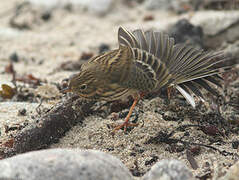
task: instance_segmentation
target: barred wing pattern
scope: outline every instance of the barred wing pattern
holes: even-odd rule
[[[175,44],[174,39],[161,32],[155,31],[147,31],[145,32],[139,29],[132,32],[130,32],[121,27],[120,26],[118,33],[119,46],[127,46],[131,48],[134,53],[134,56],[137,61],[141,61],[148,64],[154,70],[158,83],[157,88],[173,86],[178,90],[193,107],[195,107],[195,102],[193,97],[193,93],[202,100],[204,99],[201,90],[204,89],[214,95],[218,95],[218,93],[211,84],[222,88],[221,83],[222,78],[220,76],[221,71],[228,68],[222,64],[222,62],[228,60],[222,52],[205,52],[202,50],[195,49],[194,47],[184,44]]]

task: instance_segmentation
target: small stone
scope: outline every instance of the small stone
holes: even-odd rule
[[[133,180],[132,176],[128,169],[116,158],[108,154],[99,151],[89,150],[80,150],[58,149],[50,149],[48,150],[35,151],[23,154],[17,155],[13,157],[6,159],[0,161],[0,179],[12,179],[43,180],[49,179],[53,180],[66,179],[103,180]]]
[[[19,108],[18,115],[25,116],[26,114],[26,109],[24,108],[20,109]]]
[[[50,20],[51,16],[51,12],[47,11],[45,12],[41,15],[41,19],[45,21],[46,21]]]
[[[233,141],[232,144],[232,148],[234,149],[238,149],[239,145],[239,141],[237,140],[238,141]]]
[[[181,162],[177,160],[161,160],[153,166],[149,172],[144,175],[143,180],[191,180],[193,179],[193,175],[192,174],[186,166]]]
[[[103,53],[109,50],[109,48],[110,50],[109,45],[102,43],[99,48],[99,53]]]
[[[17,53],[15,52],[11,54],[9,58],[12,62],[19,62],[19,58]]]

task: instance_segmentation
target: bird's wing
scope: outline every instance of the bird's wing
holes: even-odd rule
[[[170,37],[164,33],[156,31],[147,31],[145,32],[139,29],[130,32],[120,26],[118,33],[118,41],[121,46],[127,46],[133,49],[136,58],[146,63],[153,69],[156,74],[157,80],[163,82],[162,84],[158,86],[160,88],[175,85],[179,91],[183,94],[186,99],[190,94],[193,99],[192,94],[194,94],[202,99],[203,97],[201,91],[202,88],[208,91],[214,95],[218,95],[217,91],[213,88],[212,84],[213,85],[221,87],[221,80],[220,73],[228,69],[224,62],[231,59],[225,56],[223,52],[204,52],[186,44],[175,44],[174,39]],[[162,76],[163,72],[167,71],[166,76]],[[189,103],[193,105],[193,101],[188,99]],[[162,64],[164,66],[158,66]]]

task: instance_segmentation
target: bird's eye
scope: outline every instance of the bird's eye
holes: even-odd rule
[[[84,84],[80,86],[80,90],[84,90],[88,87],[86,86],[88,85]]]

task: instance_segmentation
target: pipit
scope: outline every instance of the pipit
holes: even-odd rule
[[[124,127],[130,126],[129,120],[133,110],[140,98],[147,93],[154,92],[162,88],[166,88],[175,87],[194,108],[195,105],[194,95],[205,101],[201,90],[204,89],[214,95],[218,94],[213,85],[222,87],[220,73],[227,68],[222,62],[228,59],[223,52],[205,52],[186,44],[175,44],[174,39],[161,32],[155,31],[143,31],[138,29],[131,32],[121,27],[118,29],[118,36],[119,48],[99,55],[91,59],[82,65],[80,73],[70,79],[68,90],[73,92],[84,98],[92,100],[100,100],[111,101],[123,99],[129,96],[133,97],[134,101],[124,122],[113,130],[114,132]]]

